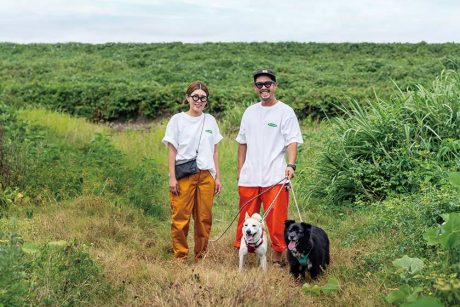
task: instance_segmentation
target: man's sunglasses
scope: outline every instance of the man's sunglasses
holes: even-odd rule
[[[254,84],[258,89],[262,89],[265,85],[266,88],[270,88],[269,87],[276,82],[272,81],[266,81],[264,82],[255,82]]]
[[[192,95],[190,96],[189,94],[189,97],[191,97],[193,101],[197,102],[199,101],[203,102],[207,102],[208,101],[208,97],[206,96]]]

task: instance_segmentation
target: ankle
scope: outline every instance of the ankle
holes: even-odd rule
[[[272,256],[272,261],[275,262],[280,262],[282,259],[282,252],[273,251]]]

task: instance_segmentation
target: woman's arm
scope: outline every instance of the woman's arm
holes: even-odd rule
[[[219,166],[218,149],[218,144],[214,145],[214,151],[213,158],[215,166],[216,171],[215,184],[215,194],[217,194],[221,192],[222,186],[220,179],[220,170]]]
[[[176,148],[170,143],[168,143],[168,157],[169,177],[169,188],[170,192],[174,195],[179,195],[180,192],[178,182],[176,178],[175,169],[176,158],[177,152]]]

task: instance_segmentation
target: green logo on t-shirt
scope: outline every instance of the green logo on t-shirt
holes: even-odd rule
[[[278,126],[274,123],[268,123],[268,126],[272,127],[276,127]]]
[[[211,134],[213,133],[212,130],[208,129],[204,131]]]

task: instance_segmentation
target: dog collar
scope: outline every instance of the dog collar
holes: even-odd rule
[[[308,266],[309,262],[309,260],[308,255],[303,255],[303,254],[299,257],[297,257],[297,261],[298,260],[300,265],[306,267]]]
[[[311,251],[311,250],[306,254],[300,253],[296,251],[296,252],[291,251],[291,252],[298,261],[301,266],[308,267],[309,263],[309,259],[308,257]]]
[[[263,229],[262,227],[261,237],[258,242],[255,243],[251,243],[247,242],[245,236],[244,239],[245,240],[248,250],[249,253],[255,253],[255,251],[263,242]]]

